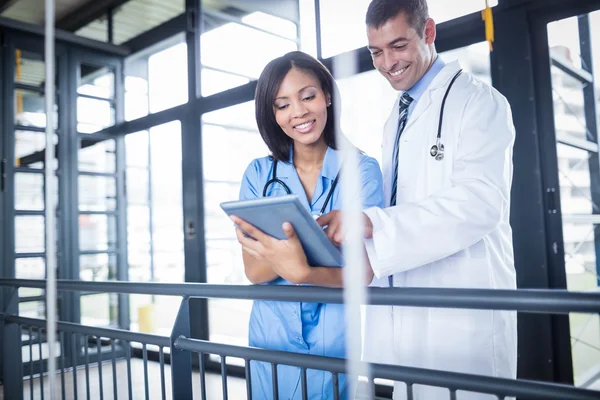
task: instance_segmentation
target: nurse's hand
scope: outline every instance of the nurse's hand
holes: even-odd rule
[[[296,284],[300,284],[305,283],[311,271],[301,244],[291,224],[287,222],[283,224],[282,228],[287,237],[287,240],[279,240],[264,233],[252,225],[237,217],[233,216],[231,218],[237,226],[236,233],[239,242],[245,251],[257,258],[269,263],[276,274],[290,282]],[[253,238],[246,237],[240,229],[241,229]]]
[[[336,246],[341,246],[347,233],[343,227],[342,214],[340,210],[334,210],[320,217],[316,221],[321,227],[326,226],[325,233]],[[363,234],[364,238],[372,238],[373,226],[370,220],[366,214],[362,213],[363,223]]]

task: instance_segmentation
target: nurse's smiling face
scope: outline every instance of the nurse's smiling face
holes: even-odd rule
[[[298,144],[309,145],[317,144],[324,140],[323,132],[327,121],[327,108],[330,104],[330,96],[323,91],[318,79],[312,74],[293,67],[285,76],[278,90],[273,106],[276,121],[286,135]]]

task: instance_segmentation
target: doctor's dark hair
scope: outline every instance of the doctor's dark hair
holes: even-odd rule
[[[293,68],[312,75],[319,81],[321,88],[325,94],[330,96],[331,102],[340,100],[338,88],[331,73],[320,61],[305,53],[298,51],[292,51],[269,62],[262,72],[258,80],[255,97],[255,113],[258,129],[264,141],[270,150],[274,159],[285,163],[289,163],[290,151],[293,141],[290,137],[286,135],[276,121],[274,107],[276,96],[282,82],[289,71]],[[339,123],[339,118],[335,115],[333,106],[328,106],[327,111],[327,119],[323,134],[327,145],[333,149],[337,149],[335,134],[335,130]]]
[[[427,0],[373,0],[369,5],[366,15],[366,26],[378,29],[391,19],[395,18],[399,13],[405,13],[408,22],[412,28],[416,30],[421,38],[423,34],[425,24],[429,16]]]

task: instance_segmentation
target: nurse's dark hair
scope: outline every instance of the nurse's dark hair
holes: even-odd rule
[[[429,17],[428,6],[426,0],[374,0],[369,4],[366,16],[366,26],[378,29],[390,20],[394,18],[401,13],[405,14],[408,22],[412,28],[416,30],[418,34],[422,37],[424,30],[425,23]]]
[[[288,72],[293,68],[312,75],[317,79],[326,96],[330,96],[331,102],[340,101],[339,90],[331,73],[320,61],[305,53],[298,51],[292,51],[269,62],[264,69],[258,79],[255,96],[255,114],[259,132],[271,152],[274,159],[287,163],[290,156],[290,150],[293,140],[285,134],[277,122],[275,116],[275,100],[281,84]],[[335,114],[333,104],[327,108],[327,119],[323,134],[327,145],[333,149],[337,149],[335,134],[336,127],[339,126],[339,119]]]

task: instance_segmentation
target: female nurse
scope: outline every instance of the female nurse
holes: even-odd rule
[[[342,204],[340,185],[335,183],[342,162],[335,135],[336,126],[339,122],[334,115],[332,101],[339,99],[337,86],[331,74],[323,64],[307,54],[295,51],[274,60],[267,65],[258,80],[255,101],[256,118],[259,131],[272,155],[253,160],[243,175],[239,199],[254,199],[266,196],[297,194],[306,209],[314,215],[340,209]],[[255,301],[251,313],[248,345],[268,349],[332,357],[345,358],[344,305],[301,302]],[[287,285],[312,285],[339,287],[343,285],[341,268],[309,266],[301,245],[289,223],[282,225],[288,240],[278,240],[263,234],[251,225],[234,216],[234,223],[256,239],[247,238],[238,228],[236,232],[241,245],[246,276],[254,284]],[[361,200],[362,207],[383,206],[382,178],[378,161],[358,151],[361,192],[354,197]],[[273,399],[273,376],[270,364],[252,361],[250,366],[253,399]],[[301,369],[280,364],[277,368],[278,393],[280,399],[301,399]],[[329,399],[334,397],[333,377],[330,372],[307,370],[308,399]],[[339,394],[342,399],[349,398],[347,377],[343,374],[339,379]]]

